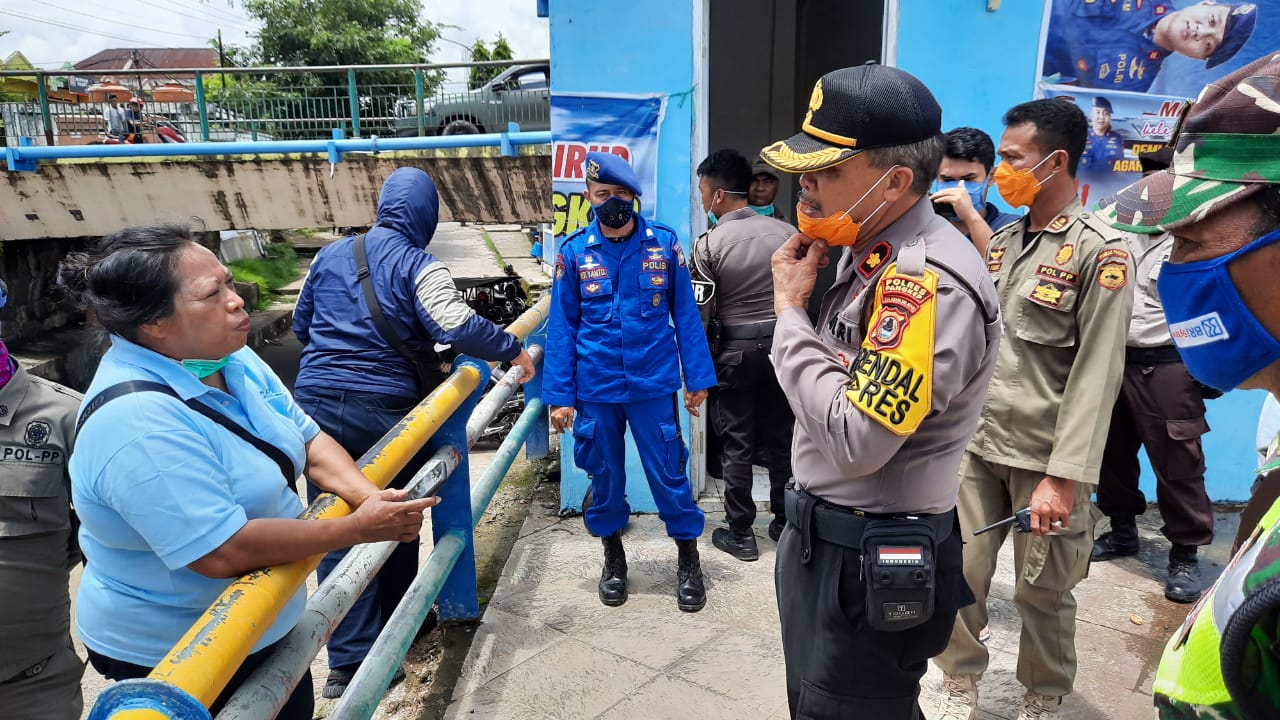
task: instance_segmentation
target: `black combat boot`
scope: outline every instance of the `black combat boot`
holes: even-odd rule
[[[604,550],[604,562],[598,588],[599,597],[602,603],[607,606],[619,606],[625,603],[627,596],[627,569],[625,553],[619,531],[602,539]]]
[[[1136,524],[1136,519],[1132,516],[1116,516],[1111,518],[1111,530],[1097,538],[1092,548],[1091,561],[1106,561],[1119,557],[1137,555],[1139,548],[1139,543]]]
[[[778,542],[786,525],[786,520],[785,516],[777,515],[771,521],[768,527],[768,535],[775,543]]]
[[[697,612],[705,606],[706,596],[696,539],[676,540],[678,552],[677,588],[676,593],[679,609],[686,612]]]
[[[756,539],[753,532],[749,529],[741,531],[730,528],[718,528],[713,531],[712,538],[715,547],[743,561],[754,561],[759,558],[759,554]]]
[[[1199,599],[1202,593],[1201,577],[1198,563],[1196,546],[1174,544],[1169,553],[1168,576],[1165,588],[1165,597],[1173,602],[1182,603],[1192,603]]]

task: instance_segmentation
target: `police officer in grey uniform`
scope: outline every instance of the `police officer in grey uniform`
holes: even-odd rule
[[[8,720],[79,720],[83,706],[80,684],[84,664],[74,651],[70,633],[69,571],[81,559],[74,535],[66,464],[71,449],[80,395],[52,382],[30,375],[13,360],[0,340],[0,589],[0,715]],[[0,308],[7,302],[7,287],[0,280]]]
[[[785,524],[783,492],[790,475],[791,411],[769,361],[775,324],[770,257],[797,231],[793,226],[756,212],[747,202],[753,174],[747,160],[735,150],[724,149],[711,154],[697,168],[703,207],[716,225],[693,244],[690,268],[702,293],[696,293],[708,315],[708,332],[719,387],[711,397],[709,419],[723,444],[722,467],[725,512],[729,527],[713,530],[712,541],[717,548],[745,562],[758,559],[758,548],[752,528],[757,512],[752,495],[754,457],[769,469],[771,522],[767,533],[776,542]]]
[[[954,510],[959,489],[957,471],[963,450],[976,427],[1001,336],[997,295],[976,249],[950,223],[935,214],[927,195],[943,156],[940,107],[928,89],[914,77],[896,68],[871,64],[827,73],[815,84],[801,133],[763,149],[760,155],[780,170],[800,174],[799,231],[772,258],[776,313],[772,361],[796,417],[792,454],[795,482],[786,499],[787,524],[778,547],[775,576],[792,717],[810,719],[870,717],[900,720],[921,718],[917,697],[928,659],[945,648],[958,608],[973,602],[961,572],[961,540]],[[848,246],[833,286],[824,296],[816,329],[804,312],[818,268],[826,263],[830,246]]]

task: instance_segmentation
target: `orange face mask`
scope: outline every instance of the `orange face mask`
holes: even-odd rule
[[[801,233],[811,238],[823,240],[829,246],[852,246],[856,243],[861,226],[870,220],[886,203],[882,202],[863,221],[853,221],[850,214],[898,165],[893,165],[853,204],[846,211],[822,218],[813,218],[804,213],[802,203],[797,203],[796,213],[797,227]]]
[[[1042,180],[1037,181],[1033,172],[1052,156],[1051,154],[1029,169],[1014,170],[1007,161],[1002,162],[994,171],[992,177],[1002,198],[1013,207],[1030,207],[1044,182],[1052,178],[1053,174]]]

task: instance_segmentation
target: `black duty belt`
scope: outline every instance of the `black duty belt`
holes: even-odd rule
[[[830,543],[857,550],[861,550],[863,537],[868,521],[915,518],[927,522],[931,525],[939,542],[949,536],[954,523],[954,510],[936,514],[923,514],[897,515],[866,512],[837,505],[790,486],[785,494],[785,509],[787,520],[796,526],[802,534]]]
[[[1184,362],[1174,345],[1167,345],[1149,348],[1125,347],[1125,364],[1149,366]]]
[[[776,323],[775,319],[763,322],[737,325],[722,325],[720,336],[722,340],[739,340],[772,337]]]

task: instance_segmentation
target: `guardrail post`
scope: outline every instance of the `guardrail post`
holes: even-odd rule
[[[37,168],[37,161],[34,159],[24,159],[20,157],[20,152],[19,148],[33,146],[33,142],[31,138],[26,136],[19,137],[19,146],[18,148],[10,147],[5,148],[6,152],[7,162],[9,171],[14,172],[34,172]]]
[[[328,159],[332,166],[342,161],[342,151],[338,149],[336,141],[345,139],[345,131],[341,128],[333,128],[332,135],[333,140],[328,143]]]
[[[350,102],[350,113],[353,130],[353,137],[360,138],[359,103],[359,99],[357,90],[355,68],[348,68],[347,73],[349,104]]]
[[[48,145],[52,147],[55,143],[47,86],[47,77],[43,74],[37,74],[38,97],[45,137]]]
[[[424,93],[425,95],[424,84],[423,71],[420,67],[415,69],[414,73],[415,77],[415,95],[417,136],[425,136],[425,120],[424,116],[425,110]]]
[[[440,619],[457,621],[474,620],[480,618],[475,561],[469,462],[469,453],[464,453],[459,464],[439,493],[441,504],[432,510],[432,525],[433,539],[438,543],[447,533],[460,531],[465,540],[465,545],[442,587],[437,599]],[[488,364],[467,356],[459,356],[454,363],[455,372],[460,366],[469,365],[481,373],[481,379],[477,387],[441,427],[434,437],[436,444],[448,444],[458,448],[468,448],[466,426],[476,404],[487,389],[491,372]]]
[[[549,411],[544,405],[528,434],[525,445],[526,457],[530,459],[540,459],[548,456],[550,452],[549,419]],[[545,360],[536,375],[523,386],[526,405],[530,404],[532,398],[541,400]],[[530,335],[527,345],[531,348],[537,345],[543,346],[545,355],[546,341],[545,323]]]
[[[195,76],[195,90],[200,126],[201,137],[202,141],[209,142],[209,122],[205,91],[203,83],[203,75],[201,71],[196,71]]]
[[[517,155],[515,148],[510,139],[510,135],[514,133],[518,133],[520,129],[518,123],[509,120],[506,132],[500,134],[500,142],[501,154],[508,157]]]

